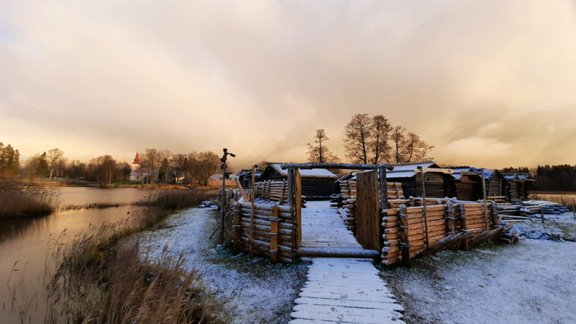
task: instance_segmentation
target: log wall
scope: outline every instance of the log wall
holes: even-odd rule
[[[396,208],[387,209],[382,212],[383,239],[382,258],[384,264],[390,265],[400,263],[408,263],[410,259],[422,254],[436,251],[460,244],[466,250],[471,243],[478,243],[500,233],[500,229],[495,230],[498,224],[497,210],[492,206],[496,204],[485,205],[481,203],[454,203],[449,200],[445,200],[445,204],[429,205],[425,206],[408,207],[404,204]]]
[[[286,180],[268,180],[264,181],[256,182],[255,187],[255,191],[256,197],[260,197],[281,203],[285,203],[287,199],[288,191],[288,186]]]
[[[273,261],[278,261],[288,263],[292,263],[296,261],[296,253],[297,227],[294,210],[288,206],[265,204],[237,203],[234,224],[234,241],[237,248],[248,253],[267,256]]]

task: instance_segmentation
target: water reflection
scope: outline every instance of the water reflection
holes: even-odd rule
[[[154,191],[135,189],[109,189],[105,190],[92,188],[57,188],[60,195],[61,204],[72,205],[84,205],[94,203],[116,203],[124,205],[114,208],[68,210],[57,212],[45,218],[5,221],[0,222],[0,323],[43,323],[46,310],[44,287],[50,273],[56,267],[49,252],[64,246],[77,236],[87,232],[96,230],[105,223],[127,222],[140,214],[144,208],[129,204],[141,200]]]

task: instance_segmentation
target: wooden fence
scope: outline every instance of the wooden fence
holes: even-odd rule
[[[388,209],[383,211],[383,239],[382,258],[384,264],[392,265],[400,262],[407,264],[413,258],[421,254],[433,252],[460,244],[460,248],[467,249],[472,245],[485,241],[502,233],[505,229],[499,226],[496,204],[470,203],[459,203],[455,204],[448,200],[444,204],[410,207],[403,205],[397,208]]]
[[[258,255],[264,255],[269,257],[273,261],[279,261],[287,263],[293,263],[296,259],[296,247],[297,235],[295,213],[291,207],[274,204],[265,204],[237,203],[234,224],[234,241],[238,249]]]

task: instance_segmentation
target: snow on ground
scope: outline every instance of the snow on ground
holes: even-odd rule
[[[199,271],[204,282],[217,299],[222,302],[233,323],[281,323],[289,321],[293,302],[306,278],[307,265],[303,264],[297,265],[273,264],[262,258],[255,258],[242,255],[234,256],[226,251],[216,251],[215,244],[219,238],[218,232],[211,241],[209,237],[217,226],[219,214],[213,209],[203,208],[195,208],[183,212],[171,217],[167,223],[167,227],[156,231],[143,233],[139,239],[144,250],[149,249],[150,256],[159,255],[166,245],[170,255],[177,257],[182,254],[186,260],[185,265],[190,270],[195,269]]]
[[[521,239],[519,243],[514,245],[488,245],[469,251],[445,251],[431,257],[415,261],[414,267],[410,269],[399,267],[392,269],[385,269],[381,272],[393,289],[400,302],[406,309],[405,320],[409,323],[576,323],[576,243],[545,240]],[[539,221],[516,225],[528,232],[533,229],[551,232],[558,230],[566,235],[575,234],[576,222],[570,219],[573,214],[555,217],[549,216],[543,226]]]
[[[574,213],[571,212],[558,215],[545,215],[545,221],[543,223],[536,219],[530,222],[520,223],[514,225],[513,229],[519,236],[534,239],[544,239],[561,240],[576,241],[576,217]]]

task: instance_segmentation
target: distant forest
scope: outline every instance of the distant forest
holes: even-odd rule
[[[536,180],[534,191],[576,191],[576,166],[572,166],[564,164],[562,165],[549,165],[539,166],[533,170],[526,167],[515,168],[511,167],[499,170],[504,173],[529,173],[532,178]]]
[[[541,191],[576,191],[576,166],[564,165],[547,165],[543,166],[539,166],[536,168],[534,176],[536,181],[536,190]]]

